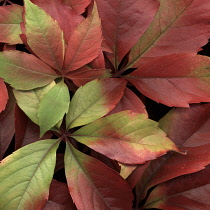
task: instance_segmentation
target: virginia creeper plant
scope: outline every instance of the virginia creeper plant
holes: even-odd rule
[[[77,210],[153,209],[174,210],[189,209],[193,210],[210,209],[210,103],[210,59],[201,47],[207,44],[210,37],[210,0],[40,0],[24,0],[23,2],[0,0],[0,157],[0,210],[47,210],[54,209]]]

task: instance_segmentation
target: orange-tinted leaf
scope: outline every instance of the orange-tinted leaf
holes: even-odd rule
[[[185,54],[176,54],[165,56],[153,58],[147,58],[141,59],[141,64],[137,70],[126,76],[129,81],[134,84],[137,89],[142,93],[148,97],[160,103],[162,103],[168,106],[187,107],[189,103],[210,102],[210,76],[209,78],[210,71],[209,64],[210,66],[210,58],[192,53],[187,53]]]
[[[68,142],[66,146],[65,159],[65,171],[68,185],[70,193],[78,209],[89,210],[95,210],[102,209],[106,210],[111,209],[122,209],[131,210],[133,197],[129,186],[125,180],[115,171],[107,166],[96,159],[86,155],[73,148],[69,142]]]
[[[203,170],[199,172],[179,177],[172,180],[166,182],[156,187],[152,192],[149,197],[147,202],[144,207],[144,209],[157,208],[163,209],[178,210],[188,209],[197,210],[210,210],[210,181],[209,177],[210,173],[210,165]]]
[[[131,48],[138,40],[145,31],[151,22],[157,10],[159,5],[158,1],[154,0],[114,0],[116,1],[110,0],[96,0],[97,6],[98,6],[99,14],[102,20],[103,37],[104,37],[107,44],[109,48],[113,51],[114,57],[112,57],[114,66],[117,69],[119,63],[122,59],[129,51]]]
[[[90,62],[94,59],[100,54],[101,50],[102,35],[101,28],[101,22],[99,18],[96,5],[94,5],[92,13],[84,20],[83,20],[70,37],[66,51],[64,65],[64,69],[71,71],[79,68]]]
[[[20,38],[21,30],[20,26],[20,22],[24,21],[22,19],[22,17],[23,7],[18,5],[13,4],[13,5],[4,6],[0,6],[0,32],[1,30],[0,37],[0,42],[5,42],[11,44],[21,44],[22,42]]]

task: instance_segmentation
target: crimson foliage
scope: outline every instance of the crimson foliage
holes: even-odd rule
[[[77,209],[81,210],[122,209],[148,209],[152,208],[176,210],[187,209],[210,209],[210,183],[209,179],[210,145],[210,57],[198,54],[210,37],[210,0],[63,0],[25,0],[19,5],[6,0],[1,0],[0,5],[0,153],[0,209],[31,209]]]

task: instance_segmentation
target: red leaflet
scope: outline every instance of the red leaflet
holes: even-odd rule
[[[57,0],[44,0],[46,1],[40,0],[32,0],[33,4],[34,3],[43,9],[54,19],[56,20],[64,33],[64,38],[66,43],[68,43],[70,36],[76,27],[84,18],[80,15],[76,14],[75,11],[68,6],[64,4],[62,4]]]
[[[109,114],[113,114],[121,111],[128,110],[133,110],[131,111],[141,113],[143,114],[147,114],[147,112],[143,103],[142,102],[130,89],[126,88],[123,96],[119,102],[116,106]]]
[[[189,107],[188,103],[193,103],[206,102],[210,101],[210,88],[208,76],[210,72],[209,66],[210,64],[210,58],[190,53],[186,54],[175,54],[161,57],[151,58],[147,58],[141,59],[141,63],[137,69],[126,77],[138,90],[148,97],[160,103],[170,106],[185,107]]]
[[[86,83],[98,78],[105,78],[110,76],[110,70],[106,69],[94,69],[82,68],[75,71],[70,72],[65,76],[70,79],[74,82],[75,85],[80,86],[86,84]]]
[[[150,26],[144,34],[139,40],[136,44],[131,51],[130,58],[130,64],[138,61],[140,57],[153,57],[172,54],[175,53],[196,53],[200,48],[202,46],[206,44],[209,38],[210,34],[210,27],[209,20],[210,16],[209,12],[210,8],[210,4],[209,0],[202,0],[202,4],[200,0],[160,0],[160,6],[159,10],[156,14],[154,20]]]
[[[0,34],[0,42],[5,42],[11,44],[18,44],[22,43],[21,39],[20,38],[21,31],[20,26],[20,22],[22,21],[22,17],[23,7],[18,5],[10,5],[6,6],[1,6],[0,9],[0,29],[1,33]]]
[[[49,197],[48,201],[43,209],[44,210],[58,209],[67,210],[71,209],[72,210],[76,210],[76,209],[75,205],[74,205],[71,197],[68,190],[68,186],[65,183],[59,182],[53,179],[51,184],[49,193]]]
[[[132,198],[131,190],[125,180],[115,171],[99,161],[93,158],[82,153],[75,149],[68,142],[65,155],[65,171],[68,185],[70,193],[78,209],[85,209],[83,210],[96,209],[94,210],[102,209],[106,210],[111,209],[121,209],[132,210],[131,206]]]
[[[7,102],[8,98],[8,94],[6,86],[2,78],[0,78],[0,112],[5,109]]]
[[[103,36],[108,46],[113,52],[114,55],[112,57],[114,66],[117,68],[118,64],[122,59],[129,51],[133,45],[137,42],[140,37],[145,31],[151,22],[157,10],[159,5],[158,1],[154,0],[120,0],[96,0],[99,12],[100,17],[102,21]]]
[[[140,195],[143,193],[143,198],[146,194],[146,191],[151,187],[168,180],[181,175],[197,172],[198,171],[204,169],[204,167],[210,163],[210,155],[209,157],[210,143],[209,139],[210,137],[210,133],[209,129],[210,123],[210,104],[203,105],[196,105],[191,107],[190,109],[180,108],[173,110],[160,121],[160,126],[175,143],[179,145],[180,150],[186,151],[186,155],[181,155],[177,153],[170,153],[156,160],[152,161],[147,169],[144,174],[138,185],[138,191]]]
[[[14,128],[14,113],[15,99],[10,88],[9,89],[9,99],[5,110],[0,113],[0,159],[2,159],[4,154],[6,151],[13,137],[15,129]]]
[[[83,14],[81,13],[85,12],[85,8],[90,4],[91,0],[61,0],[62,2],[68,5],[75,10],[78,14]]]
[[[101,22],[99,18],[96,5],[94,5],[93,10],[91,15],[81,22],[81,23],[76,29],[70,37],[66,51],[64,63],[64,67],[67,71],[71,71],[79,68],[90,62],[94,59],[100,54],[101,50],[102,35],[101,26]]]
[[[164,183],[156,187],[154,191],[150,195],[148,200],[144,207],[145,208],[155,208],[175,210],[191,209],[196,210],[208,210],[210,207],[210,199],[209,201],[210,193],[210,182],[209,178],[210,170],[210,165],[203,170],[199,172],[179,177]]]

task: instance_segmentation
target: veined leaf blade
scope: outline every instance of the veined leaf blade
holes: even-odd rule
[[[0,181],[1,185],[0,192],[0,209],[4,210],[8,209],[27,210],[33,210],[42,209],[48,197],[50,184],[53,176],[56,160],[56,151],[59,144],[59,140],[48,139],[50,140],[45,140],[36,142],[32,144],[26,146],[16,151],[12,154],[4,159],[2,161],[0,165]]]

